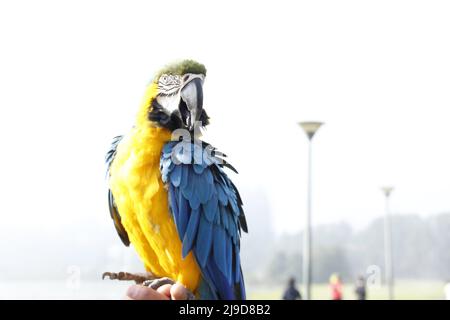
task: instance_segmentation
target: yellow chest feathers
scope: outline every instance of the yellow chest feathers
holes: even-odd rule
[[[159,277],[169,277],[184,284],[188,288],[195,292],[198,286],[200,271],[191,252],[184,260],[181,251],[182,245],[169,209],[167,192],[162,181],[159,166],[161,151],[164,143],[170,140],[170,132],[164,129],[146,126],[142,128],[133,128],[130,135],[124,137],[119,146],[110,170],[110,188],[114,197],[124,227],[128,234],[130,240],[148,270]]]

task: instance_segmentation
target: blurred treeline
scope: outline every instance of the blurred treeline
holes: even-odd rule
[[[318,282],[327,282],[331,273],[338,272],[344,280],[352,281],[359,275],[368,276],[368,267],[371,273],[375,268],[379,267],[381,279],[383,277],[384,257],[384,223],[383,218],[378,218],[362,230],[354,231],[348,223],[340,223],[319,226],[313,229],[313,281]],[[450,279],[450,213],[444,213],[430,216],[426,218],[413,214],[392,215],[393,245],[393,257],[396,277],[407,279],[430,279],[443,280]],[[267,253],[267,259],[262,260],[259,266],[255,266],[257,257],[251,257],[251,266],[252,272],[247,272],[247,280],[253,283],[277,283],[284,282],[291,274],[301,281],[302,249],[302,233],[291,235],[282,235],[270,243],[262,241],[259,245],[264,247]],[[250,248],[244,252],[251,256]]]
[[[79,269],[82,280],[91,281],[101,281],[101,274],[105,271],[142,271],[143,267],[133,250],[122,245],[112,225],[109,216],[105,214],[104,223],[98,224],[81,221],[60,228],[46,229],[34,228],[17,230],[5,227],[1,232],[6,240],[0,246],[0,281],[66,281],[74,267]],[[424,217],[412,214],[392,215],[393,249],[396,278],[450,280],[450,212]],[[361,230],[354,230],[347,222],[317,226],[313,231],[313,278],[315,282],[326,282],[332,272],[339,272],[345,281],[352,281],[359,275],[366,275],[367,268],[378,265],[382,274],[384,265],[383,218],[378,218]],[[267,204],[262,197],[248,207],[249,233],[242,236],[242,260],[245,279],[250,284],[283,284],[289,276],[293,275],[301,282],[301,263],[302,233],[276,236],[272,229],[271,216]]]

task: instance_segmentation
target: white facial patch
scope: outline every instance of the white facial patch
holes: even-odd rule
[[[180,94],[178,93],[170,96],[159,95],[157,98],[157,102],[164,108],[168,111],[171,112],[177,110],[180,102]]]

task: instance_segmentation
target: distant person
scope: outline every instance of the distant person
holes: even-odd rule
[[[283,300],[298,300],[302,299],[301,295],[299,291],[296,287],[295,280],[295,278],[291,277],[288,282],[288,286],[283,295]]]
[[[355,293],[358,301],[359,300],[366,300],[366,288],[365,279],[363,276],[359,276],[357,279],[355,289]]]
[[[331,275],[330,280],[330,286],[331,296],[332,300],[341,300],[343,299],[342,288],[342,283],[339,275],[335,273],[336,274]]]
[[[444,287],[444,295],[446,300],[450,300],[450,281],[449,279]]]

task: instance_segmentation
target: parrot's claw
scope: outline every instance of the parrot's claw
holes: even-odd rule
[[[154,290],[156,290],[160,287],[166,284],[170,284],[172,285],[176,283],[171,279],[166,277],[164,277],[162,278],[150,280],[147,280],[142,283],[142,285],[149,287]]]
[[[155,279],[155,277],[150,273],[139,273],[133,274],[135,273],[121,272],[116,273],[114,272],[104,272],[102,276],[103,281],[107,276],[110,280],[131,281],[135,281],[136,284],[141,284],[146,281],[150,281]]]

